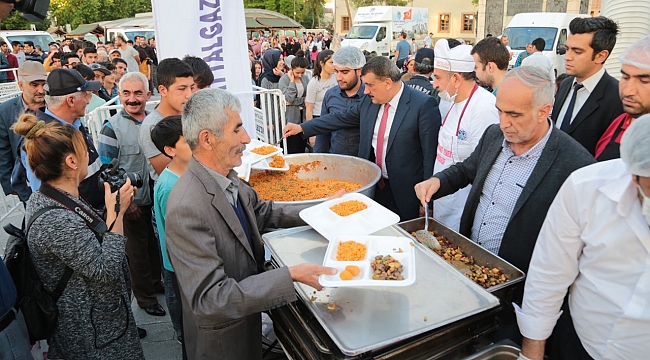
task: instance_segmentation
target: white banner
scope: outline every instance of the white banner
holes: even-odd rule
[[[246,33],[245,17],[243,0],[152,0],[153,13],[155,25],[156,39],[159,60],[172,57],[182,58],[186,55],[192,55],[204,59],[212,69],[215,78],[212,87],[223,89],[237,95],[242,104],[241,115],[244,127],[251,137],[255,137],[255,117],[253,107],[253,99]]]

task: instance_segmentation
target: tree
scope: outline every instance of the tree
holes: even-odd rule
[[[69,23],[74,30],[78,25],[104,21],[132,17],[137,13],[151,11],[151,4],[150,0],[51,0],[50,7],[51,16],[55,20],[55,24],[61,26]]]
[[[14,11],[0,23],[0,29],[5,30],[29,30],[32,23],[27,20],[18,12]],[[40,22],[34,23],[36,30],[43,31],[48,29],[50,21],[46,19]]]
[[[319,29],[321,27],[320,22],[324,12],[324,0],[304,0],[304,5],[302,15],[304,16],[304,20],[303,24],[308,24],[308,17],[311,17],[311,28],[315,28],[317,24]]]

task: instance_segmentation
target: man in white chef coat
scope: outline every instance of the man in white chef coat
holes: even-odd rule
[[[446,169],[456,163],[464,161],[474,150],[487,127],[499,122],[498,112],[495,106],[495,97],[485,89],[477,85],[474,69],[475,61],[471,54],[472,46],[468,45],[459,45],[450,49],[449,42],[445,39],[437,40],[434,50],[435,54],[434,65],[434,87],[438,89],[441,100],[452,103],[446,114],[441,114],[443,118],[441,127],[438,137],[438,145],[434,170],[434,174]],[[434,218],[455,231],[459,231],[461,215],[471,187],[470,185],[452,194],[441,198],[434,201]]]
[[[522,307],[516,307],[517,320],[523,339],[521,359],[542,359],[545,352],[553,359],[648,359],[650,346],[650,198],[650,115],[644,115],[633,122],[623,136],[620,150],[621,158],[591,165],[577,170],[567,178],[550,207],[536,244],[527,276]],[[569,288],[568,301],[562,302]]]

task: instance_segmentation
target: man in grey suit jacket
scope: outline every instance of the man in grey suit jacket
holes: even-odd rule
[[[182,302],[185,345],[189,359],[261,359],[261,311],[268,310],[296,300],[293,280],[321,289],[317,278],[321,274],[335,274],[337,270],[313,264],[303,264],[288,268],[284,267],[268,271],[263,270],[264,252],[260,231],[272,227],[278,228],[304,225],[297,213],[305,206],[289,205],[282,206],[258,198],[257,194],[248,184],[241,182],[232,169],[241,164],[242,151],[251,140],[242,126],[240,101],[233,95],[220,89],[205,89],[197,92],[188,99],[183,111],[183,134],[194,154],[187,171],[181,176],[169,196],[166,223],[167,249],[178,279]]]
[[[376,163],[382,170],[382,177],[375,189],[375,201],[398,214],[402,221],[417,218],[419,211],[419,202],[412,189],[418,182],[428,178],[433,172],[441,120],[436,100],[432,97],[407,86],[401,82],[399,69],[386,57],[376,57],[371,59],[363,66],[361,74],[365,87],[365,95],[358,104],[347,111],[326,115],[301,124],[287,124],[284,130],[284,136],[296,135],[302,132],[304,137],[308,137],[347,128],[356,128],[360,129],[359,151],[358,156]]]
[[[536,240],[549,207],[559,189],[567,177],[575,170],[596,162],[586,149],[565,133],[553,126],[548,118],[553,101],[554,83],[548,72],[535,67],[523,66],[512,70],[505,76],[497,94],[496,105],[500,114],[500,126],[492,125],[485,132],[481,140],[470,157],[434,175],[431,179],[416,185],[415,191],[422,203],[453,193],[469,184],[473,185],[464,207],[460,227],[461,233],[526,272],[530,261]],[[496,337],[508,337],[515,341],[521,341],[512,310],[502,312],[503,332]],[[514,301],[521,301],[522,291],[514,295]]]
[[[32,191],[25,185],[23,189],[14,189],[11,185],[11,176],[17,156],[17,148],[20,141],[20,136],[16,135],[11,128],[18,118],[24,112],[29,112],[34,113],[40,108],[45,106],[45,93],[43,87],[47,78],[47,74],[42,64],[37,62],[30,61],[26,61],[18,68],[18,85],[22,91],[21,95],[7,101],[0,105],[0,180],[5,196],[16,192],[23,193],[21,197],[28,198]]]

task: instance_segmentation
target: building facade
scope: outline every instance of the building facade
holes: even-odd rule
[[[518,13],[545,12],[573,13],[590,14],[593,16],[598,16],[600,12],[601,0],[479,0],[477,11],[478,15],[477,34],[477,38],[482,39],[488,34],[500,35],[513,17]]]
[[[429,9],[429,32],[434,33],[434,40],[441,38],[462,38],[469,43],[474,43],[477,37],[477,24],[478,6],[474,5],[471,0],[450,0],[442,1],[420,0],[413,0],[408,2],[407,6],[414,7],[421,7]],[[342,0],[334,0],[334,31],[340,36],[344,36],[353,24],[354,17],[357,9],[348,1]]]

